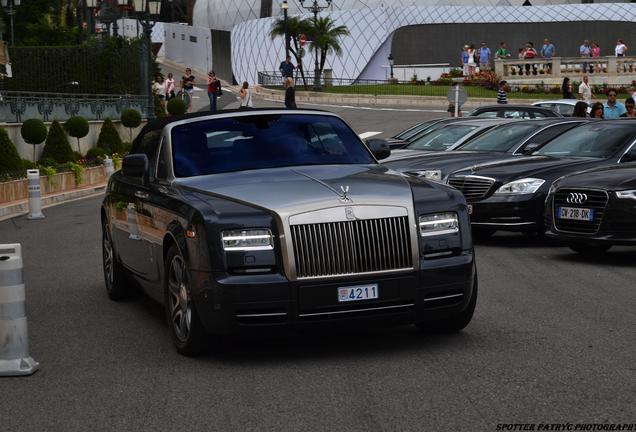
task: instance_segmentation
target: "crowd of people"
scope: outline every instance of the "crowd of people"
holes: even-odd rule
[[[461,55],[461,63],[464,76],[471,76],[480,71],[491,70],[494,60],[509,60],[512,56],[505,42],[501,42],[498,48],[493,55],[486,42],[482,42],[477,49],[473,43],[464,45]],[[540,49],[535,48],[534,43],[530,42],[518,48],[517,58],[533,60],[539,58],[550,60],[556,56],[557,51],[555,45],[546,37]],[[600,58],[602,53],[599,43],[585,39],[579,48],[579,56],[585,58]],[[602,68],[600,61],[582,62],[582,70],[591,73],[600,73]],[[628,47],[623,39],[618,39],[614,51],[614,56],[621,57],[626,55]],[[537,63],[518,66],[520,75],[527,74],[537,74]],[[548,73],[552,70],[552,63],[548,61],[543,66]]]

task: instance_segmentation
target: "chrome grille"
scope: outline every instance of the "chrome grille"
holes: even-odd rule
[[[556,229],[563,231],[582,233],[596,233],[598,230],[605,211],[608,200],[608,195],[603,191],[582,189],[560,189],[555,192],[553,202],[553,216]],[[582,221],[563,219],[558,219],[556,213],[559,207],[564,207],[587,208],[593,209],[594,217],[593,221]],[[586,203],[581,204],[573,204],[567,203],[567,199],[570,193],[584,193],[587,197]]]
[[[344,275],[412,268],[411,241],[407,216],[389,218],[297,225],[292,225],[291,229],[297,276],[299,278],[305,278]]]
[[[486,196],[494,183],[494,179],[477,176],[451,176],[447,183],[462,192],[466,199],[469,202],[478,200]]]

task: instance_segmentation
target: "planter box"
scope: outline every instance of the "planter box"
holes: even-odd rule
[[[76,184],[74,176],[72,172],[56,173],[52,179],[52,183],[50,185],[46,176],[41,176],[40,181],[42,196],[60,193],[75,189],[104,184],[107,180],[104,166],[85,168],[81,184]],[[4,183],[0,183],[0,203],[24,200],[28,199],[28,179],[23,179]]]

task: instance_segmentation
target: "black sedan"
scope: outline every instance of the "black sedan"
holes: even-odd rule
[[[432,131],[443,127],[449,124],[471,119],[465,117],[457,118],[451,118],[445,117],[430,120],[419,123],[398,133],[394,136],[386,140],[392,150],[395,149],[403,148],[421,136]]]
[[[544,222],[544,203],[551,184],[559,177],[581,170],[631,161],[636,158],[636,121],[626,120],[611,120],[591,121],[565,132],[536,151],[532,156],[482,164],[458,171],[449,176],[448,183],[463,192],[473,211],[471,219],[474,228],[481,229],[480,234],[489,234],[498,230],[509,231],[525,231],[543,233],[545,229]]]
[[[593,169],[560,178],[551,186],[546,203],[546,223],[549,229],[547,234],[566,244],[575,251],[585,255],[595,255],[607,251],[614,245],[636,245],[636,164],[629,163],[622,165]]]
[[[423,328],[450,331],[462,330],[471,320],[477,299],[477,283],[467,204],[460,193],[446,185],[403,176],[379,164],[376,159],[390,155],[387,144],[379,142],[370,151],[343,120],[331,113],[297,110],[252,110],[169,118],[148,123],[134,142],[132,153],[124,158],[122,170],[111,176],[101,210],[104,278],[108,295],[116,301],[129,295],[132,281],[164,306],[177,351],[193,356],[208,344],[208,334],[223,335],[246,329],[301,328],[305,326],[335,324],[349,332],[353,324],[369,325],[381,322],[414,323]]]
[[[500,124],[480,135],[462,144],[450,152],[440,152],[424,154],[412,152],[401,158],[396,158],[383,162],[384,165],[401,172],[438,181],[445,181],[450,173],[473,165],[486,162],[506,159],[515,156],[520,156],[536,150],[550,140],[562,133],[580,124],[586,120],[572,120],[560,118],[551,118],[538,120],[514,121]]]
[[[554,117],[562,117],[562,115],[548,108],[538,106],[519,104],[493,104],[479,107],[469,113],[468,116],[475,117],[500,118],[519,119],[528,119]]]

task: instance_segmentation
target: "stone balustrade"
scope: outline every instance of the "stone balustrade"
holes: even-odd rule
[[[562,82],[563,77],[568,77],[572,80],[580,81],[583,75],[587,74],[593,84],[627,85],[636,79],[636,57],[625,57],[608,56],[596,58],[570,57],[556,57],[549,60],[544,58],[495,60],[495,72],[502,78],[512,82],[517,81],[530,82],[541,81],[554,84]]]

